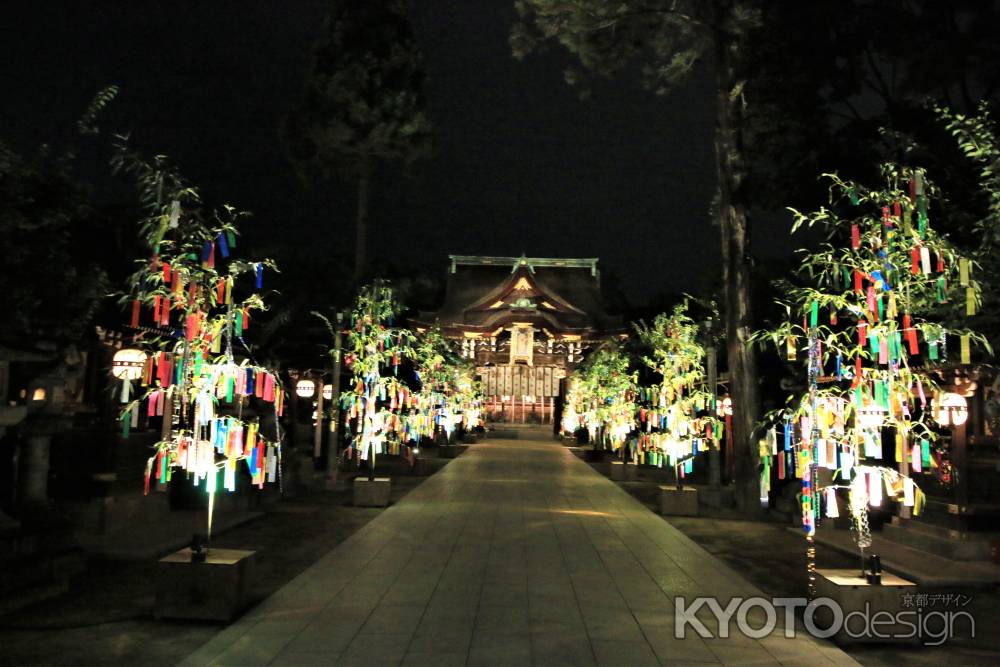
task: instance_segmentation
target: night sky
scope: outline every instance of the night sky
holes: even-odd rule
[[[686,85],[665,98],[652,95],[631,76],[598,85],[591,100],[581,101],[562,79],[570,58],[555,46],[521,64],[511,57],[507,40],[514,13],[511,0],[425,0],[414,3],[414,26],[427,58],[429,113],[436,132],[434,157],[414,165],[412,177],[404,178],[398,169],[382,170],[372,195],[372,253],[400,268],[422,266],[432,273],[444,270],[446,254],[600,256],[607,274],[616,274],[631,301],[643,301],[662,291],[696,291],[717,279],[718,242],[708,212],[714,186],[710,70],[703,65]],[[0,136],[19,150],[67,137],[94,92],[109,82],[121,85],[121,95],[101,124],[108,130],[130,130],[136,148],[170,155],[212,203],[230,202],[256,213],[249,235],[258,244],[295,244],[279,253],[285,262],[319,262],[351,253],[354,187],[341,181],[308,188],[299,182],[284,156],[279,137],[280,120],[295,104],[325,12],[323,1],[265,2],[65,2],[28,3],[5,22],[0,76],[7,97],[0,109]]]

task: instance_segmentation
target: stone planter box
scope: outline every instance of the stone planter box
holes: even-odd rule
[[[365,477],[356,477],[353,484],[353,505],[361,507],[386,507],[389,503],[391,488],[391,478],[385,477],[376,477],[373,481]]]
[[[661,514],[667,516],[699,516],[698,489],[693,487],[684,487],[679,489],[675,486],[660,485],[660,506]]]
[[[159,618],[223,621],[229,621],[245,607],[255,555],[253,551],[213,548],[209,548],[205,562],[191,562],[191,548],[186,548],[160,559],[156,573],[156,599],[154,615]]]
[[[620,461],[612,461],[610,464],[610,479],[613,481],[625,482],[626,481],[635,481],[637,477],[637,467],[633,464],[627,464]]]
[[[817,598],[828,597],[839,605],[845,618],[853,612],[858,612],[832,638],[839,644],[886,643],[921,644],[919,636],[904,636],[914,631],[909,625],[884,622],[878,622],[875,629],[882,637],[862,631],[863,623],[862,614],[870,619],[878,613],[884,621],[902,611],[915,612],[907,619],[913,623],[917,623],[915,606],[904,606],[903,595],[916,595],[917,587],[915,583],[886,572],[882,572],[881,585],[870,585],[856,569],[818,569],[816,570],[815,585]],[[823,629],[829,628],[833,620],[832,612],[826,607],[818,606],[815,616],[816,625]]]
[[[438,447],[438,457],[441,458],[453,459],[457,456],[460,449],[458,446],[452,445],[442,445]]]

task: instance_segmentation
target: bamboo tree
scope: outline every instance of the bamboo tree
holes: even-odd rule
[[[135,178],[143,214],[137,227],[149,256],[136,260],[136,268],[120,301],[131,309],[131,325],[137,343],[149,353],[135,389],[128,378],[123,381],[121,422],[125,436],[143,414],[163,417],[162,437],[147,463],[145,479],[147,493],[151,477],[164,484],[169,482],[176,467],[197,485],[203,480],[209,497],[208,536],[210,540],[213,504],[220,470],[224,489],[235,491],[239,465],[246,465],[253,484],[263,487],[265,481],[280,481],[282,436],[280,421],[285,393],[276,372],[259,364],[244,339],[253,313],[266,309],[261,293],[265,269],[276,270],[271,260],[254,261],[235,257],[238,226],[248,215],[228,205],[216,210],[205,207],[197,189],[189,185],[163,155],[148,161],[129,149],[125,138],[119,137],[112,167]],[[273,411],[273,431],[266,436],[260,419],[243,414],[255,398],[267,402]]]
[[[722,426],[715,413],[716,403],[715,387],[705,385],[705,348],[699,341],[698,325],[688,314],[687,300],[676,306],[671,314],[662,313],[655,318],[652,325],[641,322],[634,325],[640,341],[650,350],[650,354],[643,357],[643,362],[660,377],[660,384],[642,391],[647,407],[639,408],[639,420],[647,434],[639,436],[639,446],[658,460],[665,456],[674,469],[677,488],[682,488],[683,472],[690,472],[691,463],[697,454],[717,447]]]
[[[919,514],[924,495],[906,474],[910,463],[916,471],[932,465],[931,451],[936,436],[927,423],[937,402],[934,370],[948,360],[969,363],[972,342],[986,343],[981,336],[953,324],[962,313],[974,314],[980,300],[978,284],[973,276],[975,263],[963,258],[929,225],[934,201],[940,194],[921,169],[887,164],[882,167],[883,183],[873,189],[829,173],[831,205],[809,213],[793,210],[793,233],[806,227],[822,230],[827,240],[817,249],[804,250],[797,281],[779,283],[788,320],[771,330],[755,333],[754,340],[774,343],[790,361],[805,360],[809,390],[790,399],[787,407],[768,416],[771,428],[761,450],[774,457],[779,479],[795,476],[802,480],[801,507],[812,593],[815,548],[812,539],[824,505],[828,516],[838,516],[837,495],[841,489],[847,494],[853,531],[862,559],[871,542],[867,507],[880,505],[883,495],[902,502]],[[883,459],[882,434],[895,439],[895,456]]]
[[[572,380],[572,388],[567,400],[569,406],[563,425],[571,414],[576,416],[578,426],[586,428],[596,450],[598,445],[619,453],[623,460],[626,440],[635,428],[635,389],[638,375],[630,369],[630,360],[618,343],[609,343],[589,356],[577,370]]]
[[[390,441],[397,441],[405,425],[400,413],[404,405],[409,403],[409,388],[397,375],[404,357],[412,355],[413,334],[407,329],[394,325],[403,308],[394,297],[392,288],[386,281],[378,280],[360,290],[352,309],[346,348],[346,363],[352,374],[352,390],[342,397],[349,419],[354,418],[354,447],[360,458],[368,462],[369,479],[374,479],[376,456],[388,450]]]

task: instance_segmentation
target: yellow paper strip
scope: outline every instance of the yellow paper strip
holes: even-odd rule
[[[961,364],[967,364],[971,363],[970,344],[970,337],[967,335],[963,335],[961,338]]]

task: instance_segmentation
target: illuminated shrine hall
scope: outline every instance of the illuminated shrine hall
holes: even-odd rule
[[[597,258],[552,258],[468,256],[451,255],[444,303],[436,312],[421,312],[419,326],[429,326],[438,321],[445,336],[460,343],[463,356],[475,360],[481,382],[488,421],[523,423],[549,423],[558,418],[565,390],[565,378],[582,360],[587,353],[606,340],[626,335],[622,317],[608,313],[602,296]]]

